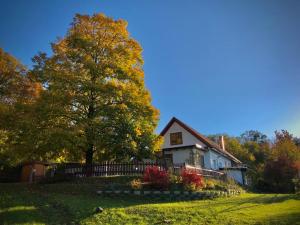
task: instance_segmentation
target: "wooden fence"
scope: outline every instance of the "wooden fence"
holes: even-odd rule
[[[126,176],[142,175],[147,167],[156,166],[160,167],[161,169],[165,169],[171,171],[176,174],[180,174],[182,169],[186,169],[195,171],[199,174],[203,175],[205,177],[210,177],[219,179],[223,179],[226,176],[225,173],[213,170],[199,168],[185,163],[179,164],[174,164],[170,167],[166,167],[165,164],[159,163],[145,163],[141,162],[133,163],[125,163],[107,162],[101,163],[93,164],[92,167],[87,168],[85,164],[74,163],[60,164],[55,165],[51,170],[51,175],[61,174],[68,175],[75,177],[84,177],[88,174],[91,176],[103,176],[128,175]]]
[[[93,164],[92,167],[87,168],[85,164],[62,164],[58,165],[51,170],[53,170],[52,175],[58,174],[62,174],[69,175],[76,177],[84,177],[87,175],[87,171],[89,171],[89,175],[92,176],[105,176],[126,175],[130,176],[135,175],[139,175],[143,174],[146,168],[152,166],[157,166],[161,168],[161,169],[165,169],[164,165],[163,164],[153,163],[123,163],[107,162],[103,162],[105,163],[101,163]]]
[[[173,164],[173,167],[171,168],[175,174],[179,174],[183,168],[184,169],[191,170],[196,172],[199,174],[200,174],[205,177],[210,177],[218,179],[224,179],[226,176],[227,175],[223,172],[215,171],[217,170],[204,169],[200,167],[195,167],[197,166],[190,165],[186,163],[181,163],[183,164]]]
[[[215,170],[205,169],[202,168],[189,165],[185,165],[186,170],[187,169],[196,171],[197,173],[203,175],[205,177],[210,177],[215,178],[222,179],[226,177],[226,174],[224,172],[220,172]]]

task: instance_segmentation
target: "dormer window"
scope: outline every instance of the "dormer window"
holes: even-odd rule
[[[179,145],[183,143],[182,138],[182,132],[178,132],[174,133],[170,133],[170,144],[173,145]]]

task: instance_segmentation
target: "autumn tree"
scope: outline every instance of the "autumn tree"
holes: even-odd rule
[[[294,138],[292,134],[291,134],[286,130],[282,130],[280,131],[275,131],[275,142],[272,151],[273,156],[272,154],[273,159],[283,156],[287,158],[293,162],[299,161],[300,159],[300,150],[299,148],[294,141]]]
[[[293,136],[286,130],[279,131],[281,132],[276,131],[275,134],[276,137],[274,145],[272,148],[272,155],[271,159],[266,162],[264,173],[264,181],[266,185],[267,190],[271,191],[280,192],[290,192],[294,190],[294,178],[299,182],[300,160],[300,148],[295,144]]]
[[[71,146],[66,149],[76,149],[77,152],[84,153],[86,164],[91,165],[94,158],[103,159],[125,160],[134,157],[140,158],[150,156],[159,146],[159,138],[154,133],[158,120],[158,110],[151,105],[151,99],[149,91],[145,88],[143,66],[142,49],[138,42],[131,37],[127,29],[127,22],[121,19],[115,20],[102,14],[97,14],[92,16],[84,15],[76,15],[66,35],[52,44],[53,55],[49,57],[42,53],[34,58],[35,65],[32,73],[39,82],[43,83],[45,90],[41,98],[44,103],[42,108],[50,121],[55,121],[49,131],[60,131],[57,133],[64,133],[66,137],[71,137]]]
[[[39,84],[32,81],[28,75],[28,71],[25,66],[21,64],[18,60],[0,48],[0,164],[2,165],[11,164],[17,161],[18,157],[13,150],[13,146],[16,142],[17,135],[23,132],[17,125],[19,121],[24,121],[27,114],[25,108],[33,103],[39,94],[40,89]]]

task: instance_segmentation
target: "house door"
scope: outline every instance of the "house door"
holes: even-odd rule
[[[173,154],[168,153],[170,154],[165,154],[164,157],[165,162],[167,167],[172,167],[173,165]]]

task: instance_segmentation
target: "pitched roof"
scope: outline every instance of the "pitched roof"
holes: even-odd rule
[[[225,150],[222,149],[218,144],[201,134],[195,130],[178,119],[174,117],[173,117],[166,126],[161,132],[160,135],[162,136],[166,135],[165,134],[175,121],[177,123],[186,130],[194,136],[199,140],[205,144],[209,147],[214,149],[217,152],[221,154],[225,155],[230,158],[234,161],[238,163],[240,163],[242,162]]]

